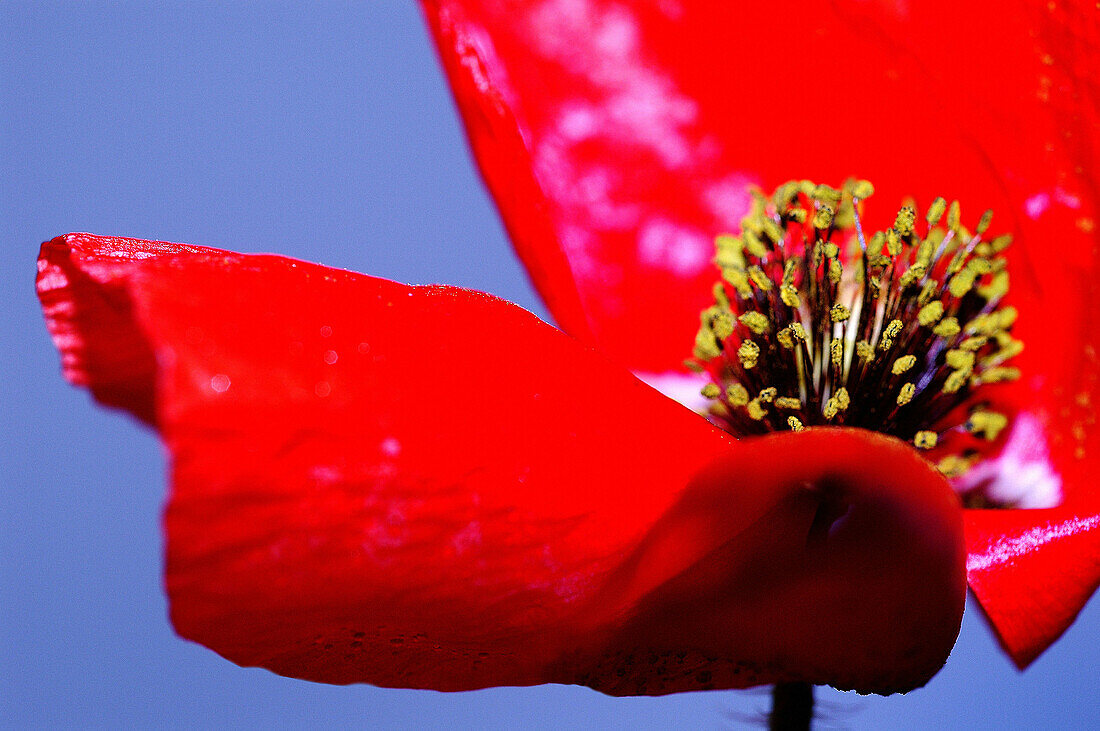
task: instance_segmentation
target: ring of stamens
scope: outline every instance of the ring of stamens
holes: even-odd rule
[[[723,278],[713,288],[715,303],[703,311],[689,367],[711,377],[702,394],[712,401],[710,413],[722,426],[739,435],[833,424],[859,427],[895,435],[923,450],[935,449],[955,434],[970,435],[963,448],[938,460],[938,469],[952,478],[965,472],[976,460],[975,440],[995,441],[1007,425],[1007,418],[980,402],[981,385],[1018,379],[1021,373],[1007,362],[1023,348],[1011,334],[1016,308],[1000,305],[1009,288],[1004,254],[1012,236],[987,237],[992,212],[983,214],[973,233],[961,224],[959,203],[936,198],[924,216],[923,236],[918,233],[917,211],[910,205],[900,209],[891,228],[866,237],[860,217],[863,202],[874,190],[867,181],[851,181],[841,190],[804,181],[791,181],[779,187],[769,199],[756,192],[751,213],[741,222],[741,234],[717,236],[715,261]]]

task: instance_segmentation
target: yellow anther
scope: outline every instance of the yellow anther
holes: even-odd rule
[[[918,261],[911,265],[902,276],[899,281],[899,285],[903,290],[917,283],[926,273],[927,269],[926,265]]]
[[[915,262],[920,264],[924,267],[926,271],[931,262],[936,250],[936,241],[930,236],[929,239],[923,241],[918,245]]]
[[[760,353],[760,348],[756,343],[750,340],[747,340],[742,342],[737,351],[738,358],[743,367],[747,369],[753,369],[757,364]]]
[[[946,317],[933,329],[934,334],[947,339],[953,338],[962,330],[956,317]]]
[[[701,393],[705,398],[714,399],[718,397],[721,393],[721,389],[714,383],[708,383],[701,389]]]
[[[840,387],[836,392],[834,397],[837,401],[838,406],[842,411],[847,409],[851,402],[849,394],[845,387]]]
[[[777,393],[777,389],[774,387],[768,387],[761,390],[758,395],[759,400],[764,403],[771,403],[776,399]]]
[[[784,238],[785,234],[784,229],[769,216],[765,216],[761,222],[762,233],[774,242],[779,242]]]
[[[963,385],[965,385],[971,373],[969,369],[956,370],[951,373],[946,380],[942,388],[942,393],[952,394],[958,392]]]
[[[916,363],[916,357],[912,355],[906,355],[896,359],[892,366],[892,371],[893,375],[900,375],[911,369]]]
[[[955,478],[964,474],[969,468],[969,462],[965,459],[957,455],[948,455],[939,461],[936,466],[939,472],[948,478]]]
[[[741,314],[738,319],[744,325],[751,331],[758,335],[762,334],[768,331],[770,327],[768,319],[765,315],[759,312],[752,311]]]
[[[787,328],[785,328],[776,333],[776,337],[781,347],[789,350],[793,348],[794,342],[790,332]]]
[[[959,344],[959,348],[967,351],[975,352],[983,347],[988,341],[988,337],[977,335],[966,338]]]
[[[712,288],[712,293],[718,306],[724,310],[730,310],[730,301],[721,282],[717,282]]]
[[[726,248],[728,249],[718,249],[713,262],[721,269],[733,268],[734,269],[743,270],[747,264],[743,254],[740,249]]]
[[[984,369],[977,378],[980,383],[998,383],[1018,380],[1022,374],[1017,367],[995,366]]]
[[[834,209],[827,205],[821,205],[816,211],[813,220],[813,226],[818,229],[827,229],[832,225],[834,217]]]
[[[840,282],[842,275],[842,265],[839,259],[830,259],[828,267],[828,274],[827,274],[829,281],[835,284]]]
[[[742,237],[744,244],[745,251],[756,258],[761,259],[767,256],[768,252],[768,248],[757,236],[752,230],[747,230],[742,232]]]
[[[797,418],[793,416],[789,416],[787,419],[787,423],[791,430],[795,432],[799,432],[805,430],[805,427],[801,421]]]
[[[1000,253],[1007,249],[1011,244],[1013,240],[1013,236],[1010,234],[1003,234],[993,239],[988,243],[994,254]]]
[[[792,257],[787,260],[784,266],[784,271],[782,279],[782,283],[786,285],[793,285],[795,276],[801,263],[801,257]]]
[[[974,272],[968,269],[963,269],[952,278],[947,288],[953,297],[960,298],[964,297],[970,290],[975,282],[976,276]]]
[[[835,397],[833,397],[828,399],[823,409],[823,414],[826,419],[831,420],[839,413],[840,409]]]
[[[705,326],[700,328],[696,335],[693,354],[697,358],[704,361],[713,359],[719,356],[721,352],[712,330]]]
[[[800,224],[804,224],[807,217],[806,209],[800,208],[790,208],[785,211],[784,215],[788,217],[792,220]]]
[[[998,326],[1002,329],[1008,329],[1014,324],[1018,315],[1017,309],[1013,306],[1007,306],[995,312]]]
[[[798,308],[800,305],[800,300],[797,289],[791,284],[783,284],[780,289],[780,298],[783,303],[789,307],[794,308]]]
[[[855,180],[850,187],[850,193],[855,199],[863,200],[870,197],[874,192],[874,187],[868,180]]]
[[[938,251],[942,244],[945,251],[953,251],[959,243],[952,238],[945,246],[946,233],[943,229],[935,228],[928,231],[925,243],[930,247],[933,252]]]
[[[759,266],[753,265],[748,268],[748,275],[751,281],[762,291],[770,291],[773,285],[771,281]]]
[[[851,311],[846,306],[839,304],[834,304],[830,311],[830,317],[833,323],[843,322],[849,319],[851,315]]]
[[[795,201],[800,190],[800,184],[796,181],[787,181],[778,187],[773,194],[772,199],[777,210],[782,213],[786,212],[788,207]]]
[[[903,330],[903,322],[899,319],[892,319],[885,327],[883,331],[883,336],[891,338],[896,337]]]
[[[748,298],[752,297],[752,290],[749,284],[749,279],[745,271],[737,268],[723,268],[721,272],[723,279],[733,286],[739,296],[743,298]]]
[[[975,352],[961,349],[953,349],[946,352],[945,358],[947,366],[953,369],[969,369],[973,367],[975,360]]]
[[[918,449],[926,450],[934,448],[938,442],[938,434],[933,431],[923,430],[918,432],[914,435],[913,442]]]
[[[897,397],[896,401],[899,406],[907,405],[911,401],[915,394],[915,384],[911,382],[906,382],[901,388]]]
[[[981,276],[989,273],[993,270],[993,266],[989,259],[981,257],[975,257],[967,261],[966,268],[976,274],[974,275]]]
[[[729,337],[734,331],[734,321],[732,313],[728,311],[718,311],[713,316],[711,322],[711,327],[716,337],[721,341]]]
[[[926,219],[930,226],[934,226],[939,222],[946,210],[946,202],[944,198],[938,196],[930,206],[927,213]]]
[[[1018,355],[1023,351],[1024,345],[1022,341],[1009,338],[995,353],[982,360],[983,365],[995,365]]]
[[[879,349],[884,352],[889,351],[892,347],[894,343],[894,339],[887,337],[881,337],[879,344]]]
[[[949,206],[947,214],[947,224],[948,228],[955,230],[959,228],[961,216],[961,212],[959,203],[956,199]]]
[[[999,317],[994,313],[980,313],[973,318],[967,323],[965,328],[968,333],[974,333],[987,336],[992,336],[1000,330],[999,321]]]
[[[988,284],[984,285],[980,285],[977,289],[978,294],[988,301],[996,300],[1004,296],[1007,292],[1009,288],[1009,275],[1007,271],[998,271],[993,274]]]
[[[838,366],[842,364],[844,350],[843,341],[839,339],[834,339],[830,344],[830,356],[832,364]]]
[[[728,233],[717,234],[715,238],[715,246],[717,250],[729,250],[727,249],[741,250],[742,246],[740,239],[735,235]]]
[[[797,410],[802,408],[802,403],[800,399],[793,397],[779,397],[775,399],[775,404],[777,408],[788,410]]]
[[[933,301],[923,306],[918,313],[918,321],[921,326],[930,327],[938,322],[942,318],[944,311],[944,304],[940,301]]]
[[[801,323],[795,322],[788,325],[792,338],[798,341],[805,341],[807,337],[806,333]]]
[[[741,240],[731,234],[723,234],[716,237],[715,242],[716,250],[715,263],[721,268],[734,267],[742,270],[747,264],[745,259]]]
[[[836,259],[839,255],[839,247],[836,243],[829,242],[824,245],[823,250],[825,257],[829,259]]]
[[[976,229],[976,233],[979,235],[983,235],[988,229],[991,223],[993,215],[993,210],[986,210],[982,215]]]
[[[856,355],[862,362],[867,363],[872,362],[874,355],[874,350],[870,343],[864,339],[856,343]]]
[[[905,206],[899,210],[893,227],[901,237],[908,237],[913,231],[916,212],[911,206]]]
[[[731,405],[737,407],[746,405],[749,401],[749,395],[747,389],[742,385],[738,383],[732,383],[726,387],[726,398]]]
[[[869,288],[869,293],[872,299],[876,299],[879,297],[881,290],[881,286],[879,280],[873,277],[866,280]]]
[[[902,250],[902,242],[901,238],[895,230],[889,229],[884,234],[886,247],[887,251],[890,256],[898,256]]]
[[[746,407],[749,417],[757,421],[763,420],[767,414],[766,410],[758,398],[749,401]]]
[[[958,272],[962,270],[966,262],[967,250],[959,250],[952,258],[946,270],[946,274],[949,276],[957,274]]]
[[[816,240],[812,246],[810,254],[811,259],[811,268],[815,270],[819,267],[824,258],[824,243],[820,240]]]
[[[929,279],[924,284],[917,300],[917,305],[922,308],[932,302],[933,298],[938,294],[938,290],[939,284],[937,280]]]
[[[990,441],[995,440],[1003,429],[1007,426],[1008,420],[1005,415],[991,411],[978,410],[971,414],[965,425],[966,429],[971,433]]]
[[[703,366],[694,360],[688,359],[683,361],[683,366],[689,370],[695,373],[703,373],[705,370],[704,366]]]
[[[842,196],[841,191],[824,184],[818,184],[813,189],[809,196],[814,200],[831,206],[834,210],[841,200]]]

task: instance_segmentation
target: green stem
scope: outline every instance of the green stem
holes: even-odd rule
[[[773,705],[769,720],[769,731],[810,731],[813,714],[813,686],[807,683],[794,682],[775,685],[772,693]]]

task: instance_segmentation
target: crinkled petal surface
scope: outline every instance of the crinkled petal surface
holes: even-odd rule
[[[1044,493],[1047,505],[1092,487],[1084,476],[1098,467],[1094,405],[1097,394],[1097,259],[1100,153],[1100,18],[1091,2],[1008,3],[886,2],[723,3],[682,0],[638,4],[609,0],[422,0],[477,158],[519,253],[561,325],[640,373],[674,371],[690,349],[698,312],[709,300],[713,235],[736,227],[748,204],[747,183],[770,188],[787,179],[806,177],[837,185],[851,175],[872,180],[877,190],[869,208],[870,225],[886,226],[906,195],[926,206],[937,194],[960,200],[971,225],[985,208],[995,209],[994,228],[1017,235],[1010,263],[1026,379],[1007,399],[1023,415],[1024,431],[1008,447],[997,489],[1007,494]],[[1096,538],[1064,542],[1059,529],[1028,545],[1025,570],[1019,531],[1040,530],[1050,519],[1037,514],[1009,517],[971,516],[974,556],[1000,544],[1011,560],[973,561],[972,586],[1016,662],[1024,664],[1062,632],[1100,581]],[[1088,523],[1099,515],[1095,509],[1073,507],[1064,518]]]
[[[904,444],[862,431],[826,430],[738,443],[585,347],[515,306],[481,293],[446,287],[414,287],[272,256],[248,256],[195,247],[75,234],[42,245],[38,291],[68,376],[106,403],[128,409],[159,428],[171,455],[172,490],[166,513],[168,595],[176,630],[237,662],[316,681],[449,690],[551,682],[582,683],[612,694],[651,694],[801,679],[883,693],[920,686],[944,663],[959,628],[965,589],[961,512],[949,485]]]

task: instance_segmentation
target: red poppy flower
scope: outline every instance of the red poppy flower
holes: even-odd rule
[[[1091,3],[1054,1],[1048,3],[848,2],[773,5],[662,0],[646,4],[581,0],[547,0],[535,3],[422,0],[480,166],[519,252],[558,323],[648,379],[671,390],[702,310],[709,304],[711,241],[716,231],[734,230],[749,206],[748,184],[769,189],[794,176],[838,182],[855,175],[875,182],[878,215],[891,215],[906,195],[926,206],[938,194],[979,212],[989,207],[1017,242],[1009,262],[1020,335],[1027,346],[1019,361],[1026,379],[998,396],[1018,415],[1001,456],[977,474],[1008,500],[1048,510],[967,510],[968,581],[1013,660],[1023,668],[1066,629],[1100,582],[1100,492],[1090,487],[1097,453],[1094,402],[1098,379],[1096,282],[1100,105],[1100,19]]]
[[[962,513],[946,482],[907,445],[867,431],[828,429],[735,441],[597,354],[513,306],[483,294],[444,287],[411,287],[270,256],[248,256],[183,245],[72,235],[44,244],[37,287],[68,378],[159,428],[172,456],[172,493],[167,513],[167,586],[176,630],[237,662],[314,680],[447,689],[550,682],[580,682],[611,693],[653,693],[798,680],[886,693],[920,685],[942,665],[958,631],[964,591]],[[674,373],[710,291],[710,238],[744,214],[746,184],[805,174],[833,180],[855,173],[877,180],[880,198],[941,193],[1012,214],[1024,255],[1013,262],[1029,376],[1008,391],[1026,433],[1007,440],[1000,459],[1059,487],[1062,504],[1049,510],[967,511],[969,580],[1015,659],[1024,664],[1062,632],[1097,585],[1099,499],[1081,486],[1094,451],[1087,399],[1097,375],[1087,274],[1094,258],[1088,228],[1098,204],[1088,132],[1097,119],[1087,80],[1097,35],[1058,16],[1006,18],[1013,73],[1039,72],[1034,50],[1011,42],[1030,27],[1049,54],[1045,101],[1019,92],[978,94],[987,69],[944,74],[944,49],[990,60],[987,36],[959,45],[954,26],[900,33],[896,14],[865,7],[838,18],[815,11],[774,22],[666,1],[644,9],[583,1],[532,4],[424,2],[480,163],[528,268],[563,327],[639,373]],[[806,61],[820,57],[840,68],[819,83]],[[918,148],[905,163],[880,128]],[[1064,243],[1056,258],[1038,256],[1043,234]],[[914,39],[902,54],[891,38]]]

